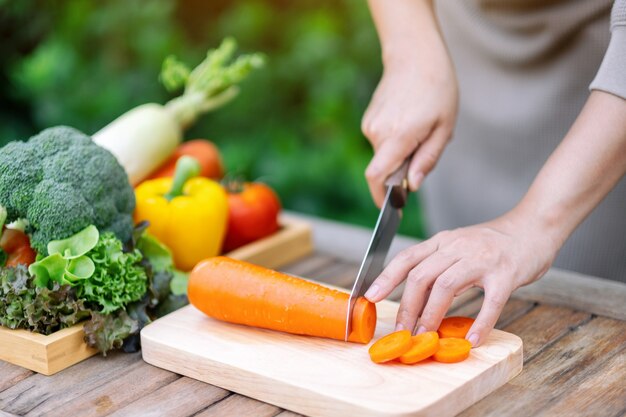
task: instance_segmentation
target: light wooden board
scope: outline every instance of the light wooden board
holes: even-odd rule
[[[473,350],[469,359],[458,364],[443,364],[430,361],[412,366],[397,364],[376,365],[369,360],[367,346],[318,338],[298,336],[220,322],[207,317],[191,305],[149,324],[141,333],[144,360],[150,364],[266,402],[307,415],[316,416],[452,416],[476,402],[518,374],[522,368],[522,340],[515,335],[497,330],[493,331],[484,345]],[[378,322],[376,338],[393,330],[398,304],[390,301],[378,302]]]
[[[23,330],[11,330],[0,326],[0,359],[45,375],[51,375],[96,354],[97,350],[88,347],[84,342],[83,324],[80,323],[72,327],[64,329],[47,336]],[[278,268],[310,253],[313,249],[311,234],[311,226],[305,221],[284,214],[280,219],[281,229],[272,235],[244,246],[227,254],[227,256],[246,261],[270,268]]]

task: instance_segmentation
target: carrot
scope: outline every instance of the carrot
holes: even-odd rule
[[[407,330],[401,330],[388,334],[377,341],[370,347],[368,351],[372,361],[376,363],[381,363],[390,361],[399,357],[408,351],[412,345],[412,341],[411,332]]]
[[[215,144],[208,140],[202,139],[196,139],[185,142],[178,146],[175,151],[165,163],[149,176],[150,179],[165,177],[173,177],[178,159],[185,155],[194,157],[200,164],[201,168],[199,176],[215,179],[221,179],[223,175],[223,167],[219,151]]]
[[[213,318],[228,322],[297,334],[344,340],[346,324],[346,316],[349,298],[347,293],[325,287],[321,285],[245,262],[223,257],[215,257],[199,262],[189,275],[188,294],[190,303],[204,313]],[[355,305],[351,323],[352,329],[348,341],[366,344],[372,339],[376,324],[376,306],[363,298],[359,298]]]
[[[453,363],[462,361],[468,358],[472,347],[470,342],[464,339],[458,338],[441,338],[439,341],[439,348],[432,358],[436,361],[446,363]]]
[[[414,364],[430,357],[438,351],[439,347],[439,337],[437,332],[432,331],[430,332],[426,332],[412,337],[412,345],[410,349],[399,357],[400,362],[407,364]]]
[[[444,318],[439,327],[437,331],[440,338],[465,338],[469,330],[474,322],[474,319],[467,317],[460,317],[456,316],[454,317],[450,317]]]

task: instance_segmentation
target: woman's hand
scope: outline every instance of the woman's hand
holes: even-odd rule
[[[458,86],[452,63],[438,29],[432,5],[427,1],[397,0],[392,7],[379,0],[370,0],[370,4],[379,32],[383,49],[384,74],[363,117],[362,130],[374,148],[374,156],[365,172],[372,197],[379,207],[384,200],[384,181],[412,154],[408,176],[410,190],[417,190],[425,177],[434,167],[452,134],[457,113],[458,101]]]
[[[539,230],[531,227],[529,222],[514,219],[515,214],[509,214],[496,220],[482,224],[439,233],[432,238],[405,250],[397,255],[374,282],[364,296],[374,303],[383,299],[406,278],[406,283],[397,318],[397,329],[407,329],[412,331],[419,325],[417,333],[436,330],[455,297],[473,286],[483,288],[485,295],[481,310],[466,338],[476,347],[484,341],[495,324],[508,298],[515,289],[538,279],[546,272],[556,256],[561,244],[545,237]]]

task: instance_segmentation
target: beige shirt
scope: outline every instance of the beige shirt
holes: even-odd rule
[[[460,90],[460,107],[454,137],[444,152],[439,163],[426,181],[421,195],[431,233],[482,222],[496,217],[511,209],[523,196],[541,167],[560,142],[578,115],[589,94],[589,87],[602,90],[626,98],[626,0],[617,0],[613,9],[613,22],[608,21],[612,2],[603,0],[439,0],[437,4],[438,16],[457,71]],[[555,266],[611,279],[626,281],[626,180],[623,179],[567,241],[555,262]]]

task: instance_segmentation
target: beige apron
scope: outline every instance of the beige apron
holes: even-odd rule
[[[589,94],[589,85],[598,70],[610,38],[609,15],[612,2],[607,0],[551,1],[525,0],[439,0],[437,6],[439,19],[456,68],[460,89],[460,108],[454,136],[434,171],[426,180],[422,194],[431,233],[482,222],[496,217],[511,209],[523,196],[541,167],[562,139],[579,113]],[[592,275],[626,282],[626,182],[624,178],[614,190],[574,233],[559,253],[555,266]]]

